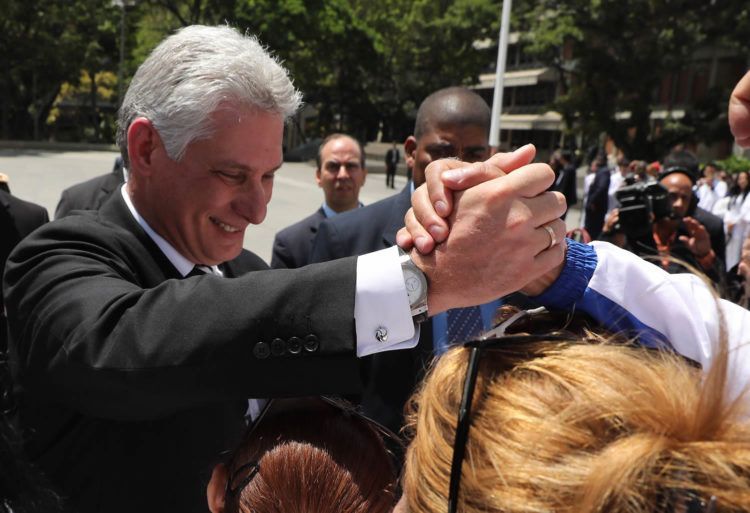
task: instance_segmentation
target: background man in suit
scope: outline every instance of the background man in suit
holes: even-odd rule
[[[608,193],[610,185],[611,173],[607,163],[607,159],[605,154],[601,151],[590,164],[590,168],[592,169],[593,179],[590,186],[586,192],[585,202],[584,200],[585,208],[584,227],[588,233],[592,240],[599,238],[602,231],[608,206]]]
[[[274,240],[271,264],[271,268],[297,268],[308,264],[313,239],[322,220],[333,217],[339,213],[358,208],[363,205],[359,201],[359,192],[364,183],[367,174],[364,151],[359,141],[345,134],[336,133],[326,137],[319,148],[316,160],[316,181],[324,192],[324,203],[315,213],[277,233]]]
[[[7,353],[7,325],[1,282],[0,284],[0,469],[0,497],[8,501],[7,505],[15,508],[21,511],[33,504],[32,499],[37,501],[37,507],[47,503],[51,495],[44,492],[44,487],[32,469],[18,449],[20,441],[15,431],[7,422],[6,415],[10,414],[14,406],[11,395],[11,384]],[[48,222],[48,214],[46,209],[33,203],[22,200],[10,194],[6,175],[1,175],[0,184],[0,276],[2,276],[8,256],[16,245],[25,237],[40,226]],[[59,511],[48,505],[49,511]],[[19,474],[14,476],[14,470]]]
[[[395,188],[395,176],[398,164],[400,160],[400,153],[394,140],[392,146],[386,153],[385,159],[386,181],[386,187]]]
[[[0,187],[0,277],[4,271],[7,258],[15,246],[25,237],[37,228],[49,221],[47,210],[43,207],[16,197],[7,192],[4,188]],[[4,355],[7,347],[7,334],[4,303],[2,294],[0,294],[0,366],[5,359]],[[4,389],[0,388],[0,397]],[[2,286],[0,282],[0,292],[2,292]],[[7,181],[3,182],[7,185]]]
[[[118,156],[115,160],[112,172],[102,175],[72,186],[63,191],[55,212],[55,220],[65,216],[73,210],[96,210],[106,201],[113,191],[118,190],[124,182],[124,169],[122,156]]]
[[[53,513],[62,512],[59,498],[53,491],[49,490],[43,477],[28,461],[21,448],[22,444],[21,438],[9,419],[14,409],[13,399],[11,392],[12,384],[8,367],[7,344],[7,325],[2,290],[2,283],[0,281],[0,470],[0,496],[6,511],[43,511]],[[0,278],[3,273],[8,255],[21,240],[35,229],[49,221],[47,210],[43,207],[20,199],[11,195],[7,175],[0,173]]]
[[[119,111],[117,139],[130,180],[98,210],[50,222],[20,243],[10,256],[5,273],[11,366],[20,406],[17,419],[27,431],[26,451],[78,512],[204,512],[207,474],[221,451],[235,446],[242,432],[248,397],[356,392],[359,386],[358,358],[380,351],[414,347],[425,304],[433,313],[496,297],[521,287],[563,263],[564,247],[550,243],[563,238],[562,202],[556,193],[546,192],[554,176],[547,165],[528,165],[518,172],[465,191],[456,205],[456,218],[445,246],[431,256],[399,255],[397,248],[294,270],[269,270],[260,258],[242,249],[245,228],[264,221],[276,171],[282,164],[283,121],[299,107],[300,98],[285,70],[256,40],[229,27],[190,26],[163,40],[136,71]],[[418,295],[406,293],[406,276],[424,275],[428,286]],[[509,169],[498,156],[483,167]],[[496,247],[513,246],[513,255],[497,254]]]
[[[571,150],[556,150],[552,155],[549,163],[556,175],[555,180],[551,190],[560,192],[565,196],[568,209],[577,203],[577,172],[575,164],[573,162],[573,156]],[[565,219],[567,212],[561,218]]]
[[[409,182],[401,192],[366,207],[322,222],[313,244],[312,262],[321,262],[353,255],[359,255],[391,246],[395,243],[397,231],[404,226],[404,215],[410,207],[413,189],[425,183],[425,170],[430,163],[439,159],[455,157],[467,162],[483,161],[489,157],[488,137],[490,122],[490,109],[480,96],[466,88],[452,87],[437,91],[428,96],[419,107],[416,119],[414,133],[406,139],[404,146],[407,166],[412,170],[414,182]],[[365,413],[396,431],[401,427],[403,407],[428,360],[434,355],[434,351],[442,351],[456,336],[447,314],[434,318],[423,326],[418,347],[410,351],[383,353],[362,360],[365,389],[360,399]],[[493,302],[475,310],[467,323],[473,323],[473,328],[459,336],[463,338],[491,325],[498,303]]]

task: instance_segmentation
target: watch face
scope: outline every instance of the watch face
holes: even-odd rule
[[[405,282],[407,293],[411,305],[415,304],[419,300],[423,293],[422,283],[418,276],[413,271],[409,270],[404,270]]]

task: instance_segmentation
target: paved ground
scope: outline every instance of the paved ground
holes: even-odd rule
[[[10,176],[10,189],[15,195],[46,207],[52,218],[62,190],[72,185],[110,171],[117,154],[113,152],[95,151],[66,151],[60,152],[33,150],[12,150],[2,149],[0,153],[0,171]],[[307,216],[319,207],[322,201],[322,192],[314,182],[314,167],[306,163],[286,163],[276,175],[274,193],[266,220],[261,226],[251,226],[246,232],[244,245],[268,261],[271,254],[273,238],[277,231]],[[396,190],[386,188],[383,175],[371,174],[361,192],[360,199],[367,205],[400,190],[406,182],[404,177],[396,177]]]
[[[110,171],[117,153],[102,151],[47,151],[28,149],[18,150],[0,149],[0,171],[10,176],[10,188],[15,195],[46,207],[52,218],[62,190],[72,185]],[[259,226],[251,226],[246,233],[244,246],[269,261],[274,234],[279,230],[307,216],[320,206],[323,194],[314,181],[314,167],[305,163],[286,163],[276,175],[275,187],[266,222]],[[399,191],[405,183],[405,176],[396,176],[396,190],[385,188],[384,175],[371,173],[361,192],[361,199],[366,205]],[[578,211],[572,211],[568,217],[568,227],[574,226],[578,218]]]

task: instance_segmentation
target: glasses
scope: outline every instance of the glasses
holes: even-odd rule
[[[475,389],[481,356],[485,350],[498,348],[519,342],[530,342],[548,340],[570,341],[572,337],[546,334],[542,335],[504,335],[509,328],[521,319],[547,312],[543,307],[532,310],[523,310],[516,313],[493,329],[485,333],[478,339],[466,342],[463,346],[471,349],[458,415],[457,427],[455,436],[449,486],[448,513],[456,513],[461,477],[461,470],[467,444],[471,421],[471,406]]]
[[[456,513],[458,502],[462,468],[471,424],[471,408],[476,385],[481,357],[485,350],[489,350],[506,348],[514,344],[518,345],[546,341],[572,342],[578,340],[571,335],[562,335],[553,333],[525,334],[505,334],[510,327],[523,321],[531,320],[536,316],[547,313],[545,307],[519,311],[479,338],[464,343],[463,347],[471,349],[459,409],[452,458],[449,486],[448,513]],[[686,513],[714,513],[716,509],[716,497],[712,496],[707,502],[689,491],[674,500],[669,500],[668,504],[681,504],[683,508],[672,508],[671,511],[682,511]],[[670,511],[669,507],[663,511]]]
[[[337,398],[325,396],[308,396],[310,397],[274,399],[269,400],[259,415],[245,433],[243,440],[247,440],[257,435],[263,425],[271,419],[278,418],[280,415],[303,412],[308,415],[333,412],[353,419],[357,422],[375,432],[384,442],[388,441],[403,451],[403,442],[400,437],[385,427],[364,415],[348,402]],[[237,449],[226,467],[232,471],[227,481],[225,489],[225,503],[228,511],[238,511],[237,507],[233,509],[230,505],[236,505],[240,494],[260,471],[259,461],[250,461],[240,464],[234,461],[243,451]]]

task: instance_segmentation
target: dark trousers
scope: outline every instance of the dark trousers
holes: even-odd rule
[[[395,166],[390,165],[386,167],[386,186],[391,188],[395,188],[395,182],[396,166]]]

